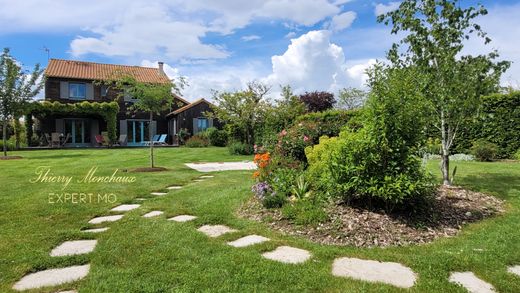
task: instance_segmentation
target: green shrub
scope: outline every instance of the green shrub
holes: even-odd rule
[[[283,206],[287,201],[287,197],[283,194],[279,194],[275,192],[271,195],[265,196],[262,201],[262,203],[264,207],[269,209],[274,208],[279,208]]]
[[[190,148],[197,148],[208,147],[209,145],[209,144],[208,140],[201,136],[197,135],[195,135],[187,140],[186,142],[186,146]]]
[[[479,140],[474,142],[471,149],[472,153],[476,158],[479,161],[491,161],[495,159],[497,155],[498,150],[498,146],[496,144],[483,140]]]
[[[515,160],[519,160],[520,162],[520,149],[518,149],[513,156],[513,157]]]
[[[290,204],[285,205],[282,210],[282,215],[287,219],[293,222],[298,225],[317,225],[324,222],[328,220],[328,216],[321,203],[314,201],[304,200],[300,200]]]
[[[227,143],[228,135],[226,131],[217,129],[213,127],[206,130],[207,136],[211,145],[214,146],[222,147],[226,146]]]
[[[233,142],[228,145],[228,147],[229,153],[233,155],[249,155],[253,154],[253,146],[240,142]]]
[[[425,171],[416,155],[425,135],[421,132],[425,122],[418,118],[423,105],[420,94],[417,90],[415,78],[416,74],[407,70],[384,70],[371,72],[372,91],[364,109],[363,128],[356,132],[349,130],[342,131],[338,139],[331,141],[324,139],[322,143],[307,151],[310,163],[309,172],[314,175],[328,177],[325,193],[343,197],[346,201],[355,200],[367,206],[380,206],[389,211],[396,207],[403,207],[431,195],[434,189],[431,178]]]
[[[287,197],[291,195],[297,176],[302,172],[299,169],[283,167],[278,167],[273,170],[269,175],[268,182],[273,189],[277,194],[281,194]]]

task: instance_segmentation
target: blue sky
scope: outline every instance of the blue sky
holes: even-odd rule
[[[389,34],[389,28],[376,23],[376,14],[397,7],[398,1],[377,0],[373,1],[355,0],[189,0],[149,0],[145,1],[103,0],[79,1],[55,0],[0,0],[0,46],[11,48],[12,54],[28,68],[37,63],[47,66],[47,54],[43,47],[49,48],[51,58],[58,58],[132,65],[155,66],[157,61],[165,61],[168,75],[173,78],[180,75],[187,77],[189,85],[184,91],[185,97],[191,100],[211,96],[211,90],[233,90],[242,88],[248,81],[259,80],[273,85],[273,96],[280,84],[290,84],[298,92],[309,90],[326,90],[335,92],[346,86],[362,87],[364,83],[364,70],[377,59],[381,59],[396,37]],[[520,1],[506,0],[460,1],[462,5],[484,4],[491,14],[479,20],[494,42],[486,48],[480,42],[470,41],[467,47],[467,53],[481,53],[497,48],[504,58],[516,62],[503,79],[503,84],[517,86],[520,82],[520,14]]]

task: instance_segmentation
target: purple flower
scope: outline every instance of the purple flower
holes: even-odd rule
[[[273,192],[272,188],[267,183],[263,182],[259,182],[259,183],[254,184],[251,189],[252,191],[258,199],[262,199],[269,195],[271,195]]]

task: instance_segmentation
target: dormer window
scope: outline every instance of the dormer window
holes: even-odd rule
[[[76,99],[81,100],[86,99],[86,84],[84,83],[69,83],[69,98],[72,99]]]

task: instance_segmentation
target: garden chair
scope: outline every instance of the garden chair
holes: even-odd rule
[[[153,141],[154,145],[156,144],[159,145],[166,145],[166,142],[167,134],[162,134],[157,141]]]
[[[154,143],[155,145],[156,141],[157,143],[160,137],[160,135],[156,134],[158,135],[154,135],[151,141],[146,141],[142,143],[146,146],[148,146],[151,144],[149,143]]]
[[[120,135],[119,139],[116,145],[119,146],[126,146],[127,144],[127,135]]]
[[[43,138],[44,136],[46,143],[49,147],[52,147],[52,143],[50,135],[48,133],[44,133],[44,134]]]
[[[101,135],[95,135],[95,139],[97,144],[99,145],[97,146],[102,146],[104,142],[103,136]]]
[[[58,149],[61,145],[60,136],[62,135],[59,133],[54,132],[52,133],[51,134],[51,147],[58,147]]]
[[[61,147],[64,147],[65,145],[71,137],[71,135],[72,134],[68,133],[67,134],[62,143],[61,142]]]

